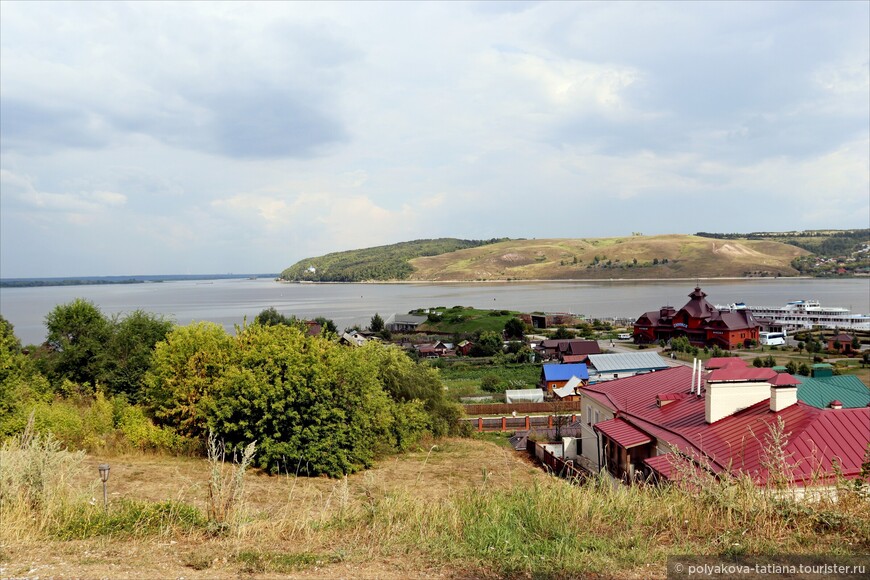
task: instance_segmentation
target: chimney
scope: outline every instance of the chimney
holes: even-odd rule
[[[719,420],[771,397],[771,385],[765,381],[753,380],[735,380],[721,379],[714,376],[715,371],[707,378],[705,402],[705,419],[707,423],[713,423]]]
[[[773,412],[778,412],[796,403],[797,401],[797,385],[788,385],[782,386],[770,385],[770,410]]]

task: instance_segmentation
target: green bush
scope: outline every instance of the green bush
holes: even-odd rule
[[[319,337],[309,337],[291,327],[254,325],[241,330],[233,340],[229,360],[211,385],[206,410],[209,425],[231,450],[240,450],[253,440],[258,446],[257,465],[274,473],[298,464],[300,474],[338,476],[370,467],[378,456],[408,445],[408,440],[422,433],[426,425],[417,407],[407,408],[401,424],[396,425],[396,402],[388,393],[381,378],[384,347],[375,344],[351,350]],[[398,351],[395,360],[404,360],[410,369],[416,365]],[[173,404],[180,407],[187,402],[182,397]]]
[[[61,442],[70,448],[91,451],[104,451],[123,452],[135,449],[142,451],[163,451],[173,453],[189,452],[200,447],[197,443],[178,434],[172,428],[155,426],[140,406],[130,405],[122,395],[107,399],[100,391],[93,397],[57,398],[49,402],[38,401],[23,410],[32,413],[36,432],[51,433]]]
[[[501,390],[501,381],[499,377],[493,374],[489,374],[484,376],[481,380],[481,389],[487,392],[497,392]]]

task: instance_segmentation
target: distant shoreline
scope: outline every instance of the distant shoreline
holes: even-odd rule
[[[255,274],[211,274],[189,275],[143,275],[109,276],[52,277],[40,278],[8,278],[0,279],[0,288],[25,288],[71,286],[108,285],[158,283],[180,281],[195,281],[233,279],[253,279],[257,278],[276,279],[279,274],[274,273]]]
[[[463,279],[451,280],[418,280],[358,281],[351,282],[331,281],[294,281],[277,279],[278,283],[293,284],[392,284],[399,285],[406,284],[410,285],[421,284],[425,285],[442,284],[495,284],[552,283],[602,283],[641,282],[722,281],[755,281],[766,280],[770,281],[783,280],[823,280],[827,279],[836,280],[869,278],[865,276],[853,276],[832,278],[808,276],[781,276],[777,277],[692,277],[670,278],[593,278],[571,279],[520,279],[506,280],[502,279],[484,280],[467,280]]]

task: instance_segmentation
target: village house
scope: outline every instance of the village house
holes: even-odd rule
[[[632,481],[649,477],[665,480],[679,478],[680,470],[677,466],[688,459],[694,467],[718,476],[734,473],[747,474],[760,485],[779,474],[770,474],[765,458],[773,442],[771,434],[780,422],[788,436],[784,438],[782,452],[786,463],[784,476],[792,485],[800,487],[832,483],[838,472],[847,479],[859,478],[866,448],[870,441],[870,407],[852,409],[818,408],[797,400],[799,381],[790,375],[762,368],[751,368],[732,362],[714,370],[693,369],[684,366],[608,382],[587,385],[581,389],[584,412],[581,420],[580,455],[585,466],[594,472],[604,470],[620,481]]]
[[[415,332],[418,326],[424,323],[428,320],[426,316],[421,316],[406,314],[395,314],[386,321],[385,326],[390,332],[399,333],[408,333]]]
[[[743,309],[731,311],[719,310],[705,300],[706,294],[697,286],[689,296],[690,301],[678,310],[671,306],[663,306],[659,310],[647,312],[641,315],[634,324],[633,338],[636,344],[647,344],[679,337],[686,337],[693,346],[715,346],[727,350],[750,345],[758,342],[760,325],[754,318],[750,310]]]
[[[659,371],[670,367],[661,356],[654,352],[638,352],[636,353],[590,354],[587,363],[590,382],[599,382]]]
[[[833,375],[833,368],[828,364],[817,364],[812,367],[811,377],[796,375],[795,378],[800,382],[797,393],[798,399],[810,405],[821,408],[833,407],[852,408],[870,407],[870,389],[857,377],[853,375]]]
[[[547,396],[553,396],[553,389],[563,387],[574,377],[582,381],[588,382],[589,376],[586,364],[545,364],[542,367],[539,385],[545,392]]]
[[[585,362],[587,356],[591,354],[600,354],[601,350],[597,341],[593,340],[573,339],[550,339],[542,341],[535,346],[536,353],[541,360],[560,360],[560,362],[571,364]]]
[[[853,337],[850,335],[844,333],[840,333],[828,339],[827,348],[832,351],[836,351],[842,354],[848,355],[853,353],[852,343]]]

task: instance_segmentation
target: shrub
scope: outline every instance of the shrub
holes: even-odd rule
[[[0,519],[3,523],[4,536],[20,538],[34,531],[39,532],[44,530],[55,522],[63,519],[63,513],[71,498],[70,480],[80,469],[84,456],[83,452],[68,452],[50,432],[42,435],[37,429],[32,415],[21,434],[14,438],[7,439],[0,447]]]
[[[481,389],[487,392],[497,392],[501,390],[501,380],[497,375],[489,374],[482,377],[481,382]]]

